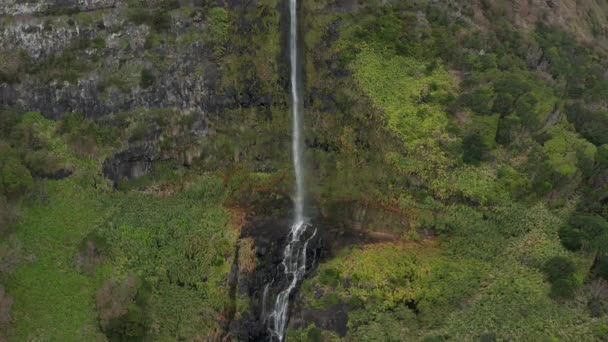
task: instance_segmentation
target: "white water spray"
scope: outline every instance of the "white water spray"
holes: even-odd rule
[[[270,327],[271,339],[283,341],[288,317],[289,297],[306,272],[306,255],[308,243],[316,234],[316,229],[306,240],[301,240],[309,225],[304,215],[304,200],[305,199],[301,122],[301,105],[299,88],[298,67],[297,6],[297,0],[289,0],[290,24],[289,47],[290,51],[292,116],[292,154],[296,185],[294,202],[295,216],[288,238],[289,242],[285,248],[283,257],[282,266],[289,282],[288,286],[277,295],[273,311],[268,315]]]

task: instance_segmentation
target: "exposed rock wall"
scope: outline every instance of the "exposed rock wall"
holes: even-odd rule
[[[58,11],[72,10],[89,11],[116,7],[124,2],[121,0],[4,0],[0,5],[0,15],[24,15],[37,14]]]

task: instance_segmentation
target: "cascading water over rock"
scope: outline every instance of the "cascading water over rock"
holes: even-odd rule
[[[273,310],[269,314],[266,320],[271,335],[271,339],[281,341],[283,340],[288,319],[289,298],[293,291],[306,273],[306,254],[309,241],[316,235],[316,229],[309,232],[310,225],[304,213],[305,184],[304,180],[301,117],[302,108],[299,84],[298,71],[299,63],[298,59],[297,20],[297,0],[289,0],[290,25],[289,40],[291,75],[292,125],[292,154],[296,185],[294,207],[295,217],[288,238],[288,243],[285,247],[281,265],[288,280],[288,285],[276,297]],[[266,301],[266,293],[262,301]]]

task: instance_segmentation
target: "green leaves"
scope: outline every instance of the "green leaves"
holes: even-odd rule
[[[572,298],[574,296],[574,292],[579,284],[575,277],[576,268],[573,262],[564,257],[554,257],[546,262],[544,266],[544,270],[547,274],[548,278],[552,285],[551,292],[551,296],[558,299]]]
[[[0,194],[1,194],[9,198],[14,198],[19,197],[27,193],[33,187],[33,179],[28,169],[22,164],[15,151],[9,146],[0,141]]]

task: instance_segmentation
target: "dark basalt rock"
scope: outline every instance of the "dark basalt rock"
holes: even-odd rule
[[[348,331],[348,312],[349,308],[343,303],[338,303],[340,304],[333,305],[325,309],[317,310],[306,309],[302,310],[293,310],[298,314],[292,318],[292,322],[291,326],[295,328],[306,328],[312,321],[317,327],[322,329],[336,332],[339,336],[344,337]]]
[[[253,219],[242,231],[240,239],[254,239],[255,269],[251,272],[239,272],[238,254],[228,279],[234,296],[249,298],[250,307],[226,325],[226,334],[240,341],[266,341],[270,340],[266,319],[274,304],[276,295],[286,287],[290,280],[285,277],[282,264],[284,249],[288,241],[291,223],[288,219],[266,218],[262,219]],[[346,246],[382,241],[383,237],[378,237],[361,231],[353,227],[331,223],[335,221],[320,217],[314,219],[306,234],[312,234],[316,228],[316,236],[308,243],[307,256],[307,276],[314,273],[318,264],[330,258]],[[331,330],[343,336],[347,333],[348,311],[351,309],[348,304],[341,303],[324,310],[303,309],[300,303],[301,298],[298,287],[291,293],[290,306],[290,328],[301,328],[313,323],[327,330]],[[266,299],[264,304],[264,288],[270,283]]]
[[[288,242],[290,224],[289,220],[260,220],[249,225],[242,232],[241,238],[252,238],[255,242],[255,248],[256,266],[253,272],[230,277],[231,285],[239,295],[249,297],[251,305],[248,310],[230,323],[228,333],[240,341],[263,341],[271,339],[267,327],[266,320],[273,306],[277,294],[288,286],[289,280],[285,275],[282,265],[284,248]],[[329,255],[328,242],[326,235],[317,223],[313,223],[306,232],[307,238],[317,229],[317,234],[309,242],[307,250],[307,271],[313,271],[319,259],[323,259]],[[264,290],[267,284],[270,284],[266,298],[264,298]],[[292,299],[297,293],[297,288],[292,294]],[[233,269],[238,269],[237,265]]]
[[[107,159],[103,164],[103,175],[113,181],[115,185],[122,180],[137,178],[147,174],[151,171],[153,161],[157,158],[158,152],[156,148],[150,144],[145,144],[139,146],[133,147],[117,154]]]

